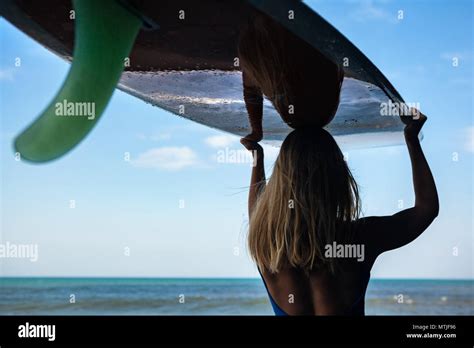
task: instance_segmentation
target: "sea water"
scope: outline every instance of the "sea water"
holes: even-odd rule
[[[273,315],[273,313],[261,279],[175,279],[153,278],[0,278],[0,315]],[[399,280],[371,279],[366,296],[366,314],[371,315],[472,315],[474,304],[474,280]]]

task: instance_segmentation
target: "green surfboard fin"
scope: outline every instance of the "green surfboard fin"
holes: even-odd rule
[[[46,162],[57,158],[65,154],[75,146],[87,135],[97,122],[105,109],[115,89],[124,68],[124,61],[130,52],[142,23],[140,19],[114,0],[74,0],[75,18],[75,36],[73,61],[65,81],[56,96],[37,119],[15,139],[14,146],[21,158],[34,162]]]

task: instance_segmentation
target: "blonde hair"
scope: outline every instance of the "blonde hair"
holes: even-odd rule
[[[299,126],[298,121],[302,117],[294,117],[300,112],[312,109],[314,114],[311,118],[312,126],[324,126],[332,120],[337,109],[344,73],[342,68],[327,58],[316,49],[268,16],[258,12],[240,31],[238,50],[242,70],[261,90],[264,95],[268,98],[285,121],[294,128]],[[289,114],[289,105],[294,105],[294,115]]]
[[[248,243],[250,254],[260,269],[276,273],[284,266],[297,267],[307,272],[322,267],[334,272],[336,268],[335,259],[324,258],[324,246],[333,242],[346,243],[351,237],[348,222],[358,218],[360,208],[358,187],[336,142],[328,132],[320,128],[295,129],[289,134],[283,143],[271,176],[264,191],[260,195],[250,217]]]

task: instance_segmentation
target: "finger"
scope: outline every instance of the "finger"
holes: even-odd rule
[[[410,115],[411,115],[413,120],[417,120],[420,119],[421,115],[421,113],[418,109],[411,107],[410,110]]]
[[[417,123],[423,123],[426,121],[427,117],[417,109],[415,108],[410,108],[410,112],[412,116],[412,120],[417,121]]]
[[[246,140],[245,139],[241,139],[240,142],[246,149],[248,149],[248,145]]]
[[[416,119],[414,120],[418,123],[423,124],[426,122],[427,118],[426,116],[420,113],[419,117]]]
[[[245,138],[242,138],[240,141],[243,146],[248,150],[252,150],[254,148],[253,143],[253,142]]]

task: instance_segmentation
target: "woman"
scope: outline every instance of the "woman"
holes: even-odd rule
[[[258,12],[241,31],[238,48],[243,80],[244,100],[248,111],[251,129],[251,133],[245,137],[250,140],[258,141],[262,139],[263,96],[267,97],[285,122],[293,128],[303,125],[309,125],[323,127],[332,120],[337,110],[344,73],[342,68],[325,57],[317,50],[266,15]]]
[[[390,216],[358,218],[360,205],[357,185],[338,146],[330,134],[320,128],[306,127],[297,129],[290,133],[283,143],[271,177],[266,185],[263,163],[263,150],[259,144],[245,138],[241,140],[242,144],[256,156],[252,173],[249,194],[249,250],[262,276],[276,315],[364,315],[364,298],[372,267],[377,257],[382,253],[408,244],[420,235],[438,215],[438,198],[435,183],[417,136],[427,117],[421,114],[405,127],[404,133],[411,161],[415,196],[415,206]],[[342,246],[344,251],[357,250],[363,253],[341,254],[335,253],[335,246]]]

